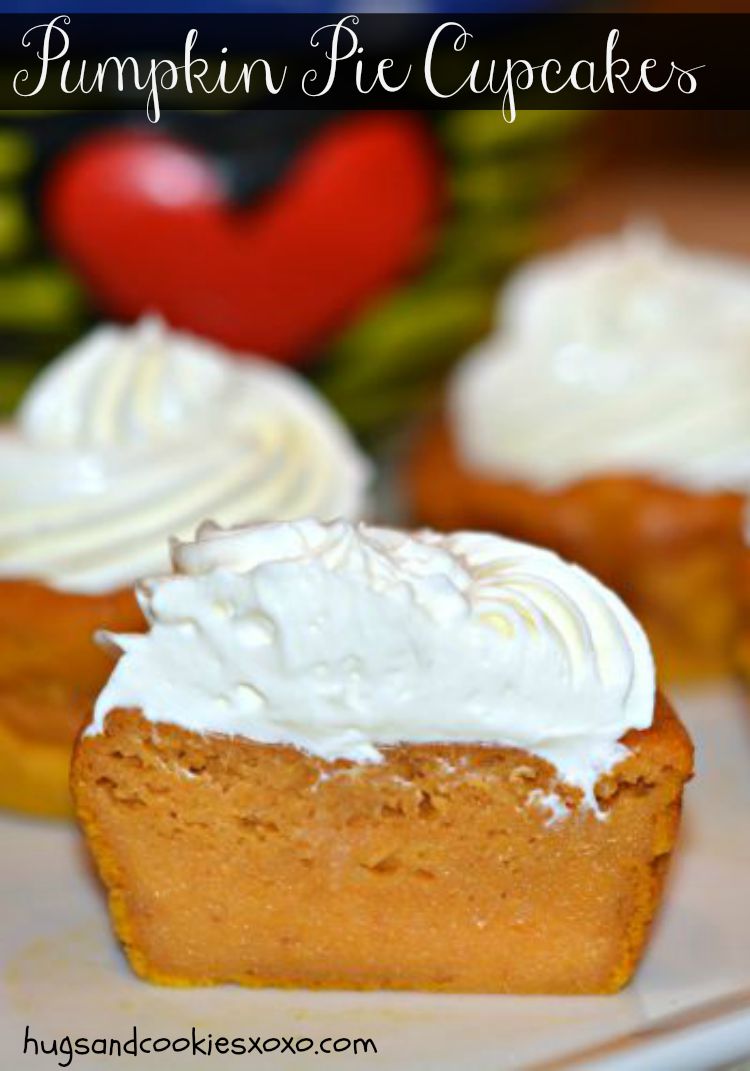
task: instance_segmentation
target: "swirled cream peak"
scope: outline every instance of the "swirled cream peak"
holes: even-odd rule
[[[470,468],[555,488],[590,475],[615,472],[642,474],[692,489],[750,489],[750,263],[682,249],[654,230],[632,228],[616,236],[590,241],[532,262],[511,279],[500,298],[497,330],[466,358],[455,372],[449,391],[450,416],[460,453]]]
[[[644,632],[618,598],[587,573],[544,550],[489,534],[406,532],[341,522],[304,521],[225,529],[205,524],[192,542],[173,544],[173,574],[141,583],[140,601],[151,630],[144,634],[107,637],[122,654],[97,703],[90,732],[101,732],[110,709],[138,708],[152,721],[175,723],[197,732],[235,734],[257,741],[292,745],[328,760],[379,761],[381,747],[402,742],[472,742],[523,748],[554,763],[562,779],[581,788],[590,801],[597,777],[626,754],[619,740],[630,729],[650,726],[654,707],[654,667]]]
[[[257,520],[280,520],[310,515],[326,519],[361,516],[369,469],[344,428],[327,404],[296,374],[257,358],[235,359],[213,344],[168,329],[153,317],[130,327],[100,326],[46,369],[32,386],[14,423],[0,430],[0,575],[40,579],[64,591],[95,592],[110,590],[167,567],[166,540],[170,534],[187,535],[208,515],[225,524]]]

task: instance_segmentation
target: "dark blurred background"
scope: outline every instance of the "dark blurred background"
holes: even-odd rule
[[[239,351],[259,350],[301,368],[318,382],[359,432],[368,436],[392,427],[434,395],[448,366],[487,329],[499,281],[524,256],[643,217],[659,221],[676,237],[690,243],[750,254],[750,120],[743,112],[521,112],[514,124],[503,123],[493,111],[435,112],[417,115],[316,112],[167,112],[156,129],[138,113],[6,113],[0,116],[0,411],[10,412],[36,370],[100,318],[132,319],[141,312],[157,311],[179,326],[213,336]],[[684,10],[707,5],[645,4],[649,10]],[[403,5],[459,10],[456,0],[447,4]],[[225,10],[280,5],[222,4]],[[15,10],[42,10],[37,4],[14,4]],[[466,9],[504,8],[474,1]],[[340,10],[340,4],[315,4],[317,10]]]

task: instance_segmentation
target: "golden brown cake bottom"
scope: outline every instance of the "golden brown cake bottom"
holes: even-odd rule
[[[72,782],[78,813],[109,895],[113,923],[137,974],[152,981],[180,986],[232,982],[253,986],[376,988],[506,993],[609,993],[626,984],[636,967],[655,910],[678,826],[683,785],[692,772],[692,748],[683,727],[662,699],[652,728],[624,738],[632,754],[596,786],[601,816],[581,807],[577,791],[560,787],[556,805],[571,811],[557,822],[545,795],[555,790],[554,770],[545,762],[518,750],[482,746],[404,745],[387,749],[382,764],[328,763],[289,747],[262,745],[237,737],[199,735],[172,725],[152,725],[136,711],[112,711],[101,734],[81,738],[73,761]]]
[[[99,627],[123,632],[143,630],[143,620],[132,592],[124,590],[105,595],[90,596],[57,592],[40,583],[20,581],[0,581],[0,806],[40,816],[68,816],[73,813],[68,784],[70,759],[75,738],[82,724],[88,720],[95,697],[102,688],[112,668],[112,658],[96,647],[92,636]]]
[[[741,621],[735,651],[735,658],[736,668],[745,686],[750,685],[750,551],[744,559],[741,574],[739,587],[741,608]]]
[[[661,680],[692,680],[725,674],[733,667],[741,614],[740,573],[747,554],[743,531],[744,502],[740,495],[691,493],[643,478],[617,475],[582,480],[558,491],[543,491],[525,484],[480,476],[463,468],[446,425],[436,420],[420,438],[407,471],[407,493],[416,522],[447,531],[464,528],[487,530],[554,549],[568,560],[580,564],[621,595],[649,635]]]

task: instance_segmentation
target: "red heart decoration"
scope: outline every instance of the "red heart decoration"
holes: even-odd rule
[[[52,240],[87,282],[102,307],[117,318],[130,319],[155,309],[171,324],[215,339],[229,346],[292,361],[303,360],[351,320],[369,302],[422,262],[433,244],[441,199],[440,167],[431,138],[418,116],[370,113],[332,121],[304,146],[280,183],[246,210],[229,204],[217,166],[195,148],[160,135],[118,131],[94,135],[73,148],[54,169],[45,191],[45,214]]]

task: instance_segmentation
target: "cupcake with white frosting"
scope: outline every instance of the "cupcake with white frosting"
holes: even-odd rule
[[[173,571],[138,585],[147,632],[104,637],[121,655],[76,748],[71,778],[78,812],[109,893],[113,918],[135,971],[152,981],[516,992],[611,992],[627,982],[641,953],[677,829],[682,789],[693,768],[690,741],[668,704],[656,694],[653,660],[645,634],[620,599],[590,575],[545,550],[485,533],[442,534],[306,521],[225,529],[204,524],[192,541],[172,545]]]
[[[325,519],[362,516],[370,470],[345,428],[324,400],[296,374],[258,358],[235,358],[209,342],[170,330],[154,318],[129,327],[101,326],[61,356],[34,382],[14,421],[0,432],[0,803],[42,813],[59,812],[67,807],[67,759],[74,735],[107,673],[108,662],[90,641],[94,628],[134,628],[139,616],[131,587],[141,577],[168,569],[167,538],[185,536],[207,517],[223,524],[313,516]]]
[[[410,474],[414,508],[421,519],[440,526],[479,525],[547,544],[589,567],[626,597],[649,631],[661,670],[671,676],[712,674],[728,668],[738,628],[738,591],[745,541],[745,500],[750,487],[750,263],[682,249],[653,229],[632,228],[617,236],[594,240],[530,263],[510,280],[500,298],[497,330],[461,362],[448,385],[445,416],[420,442]]]

